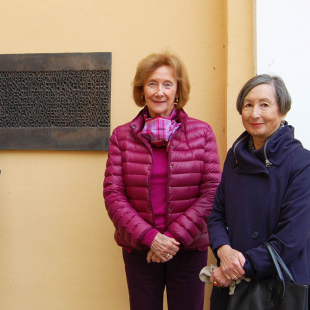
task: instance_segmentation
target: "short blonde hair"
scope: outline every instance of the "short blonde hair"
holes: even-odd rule
[[[187,71],[183,63],[177,56],[172,54],[168,52],[162,53],[154,53],[141,60],[138,64],[135,76],[133,82],[133,97],[136,104],[140,107],[142,107],[146,104],[144,99],[142,96],[142,92],[144,83],[148,78],[153,71],[162,66],[170,66],[174,71],[175,77],[177,81],[177,87],[178,101],[175,108],[180,109],[185,106],[189,99],[190,88],[190,84],[188,76]]]

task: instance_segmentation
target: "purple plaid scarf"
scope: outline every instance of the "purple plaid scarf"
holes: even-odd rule
[[[150,143],[156,147],[159,147],[167,145],[167,151],[169,146],[171,135],[182,125],[176,122],[176,118],[177,114],[176,110],[174,108],[170,116],[166,117],[161,117],[149,118],[147,108],[144,111],[144,117],[145,123],[144,127],[140,133],[145,138],[150,141]]]

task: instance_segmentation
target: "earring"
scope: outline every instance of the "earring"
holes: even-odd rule
[[[282,128],[285,124],[285,120],[282,120],[280,124],[280,125]]]
[[[175,98],[175,102],[178,103],[179,101],[179,99],[177,98]]]

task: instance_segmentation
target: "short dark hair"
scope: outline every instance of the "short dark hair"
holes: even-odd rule
[[[145,101],[142,97],[142,92],[144,83],[153,71],[162,66],[167,66],[171,67],[174,71],[175,77],[177,81],[177,89],[178,101],[179,102],[175,103],[177,110],[185,106],[189,99],[190,88],[190,84],[186,68],[181,60],[177,56],[172,54],[168,52],[162,53],[156,53],[152,54],[141,60],[138,64],[135,76],[133,82],[133,97],[135,102],[139,107],[143,107],[145,105]]]
[[[274,85],[276,94],[277,102],[281,114],[284,115],[290,110],[291,106],[291,98],[289,93],[282,78],[278,76],[274,76],[266,74],[262,74],[254,77],[249,80],[245,84],[242,88],[237,98],[236,105],[239,114],[241,114],[244,101],[245,98],[252,89],[257,86],[261,84],[267,84]]]

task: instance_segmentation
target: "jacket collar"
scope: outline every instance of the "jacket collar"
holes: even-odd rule
[[[287,156],[293,152],[297,148],[302,147],[302,144],[298,140],[294,138],[294,127],[286,124],[286,125],[267,141],[265,143],[259,150],[253,151],[249,149],[248,145],[250,134],[246,131],[239,137],[233,145],[232,149],[235,157],[236,163],[235,171],[242,174],[269,173],[268,166],[271,165],[279,166]]]

